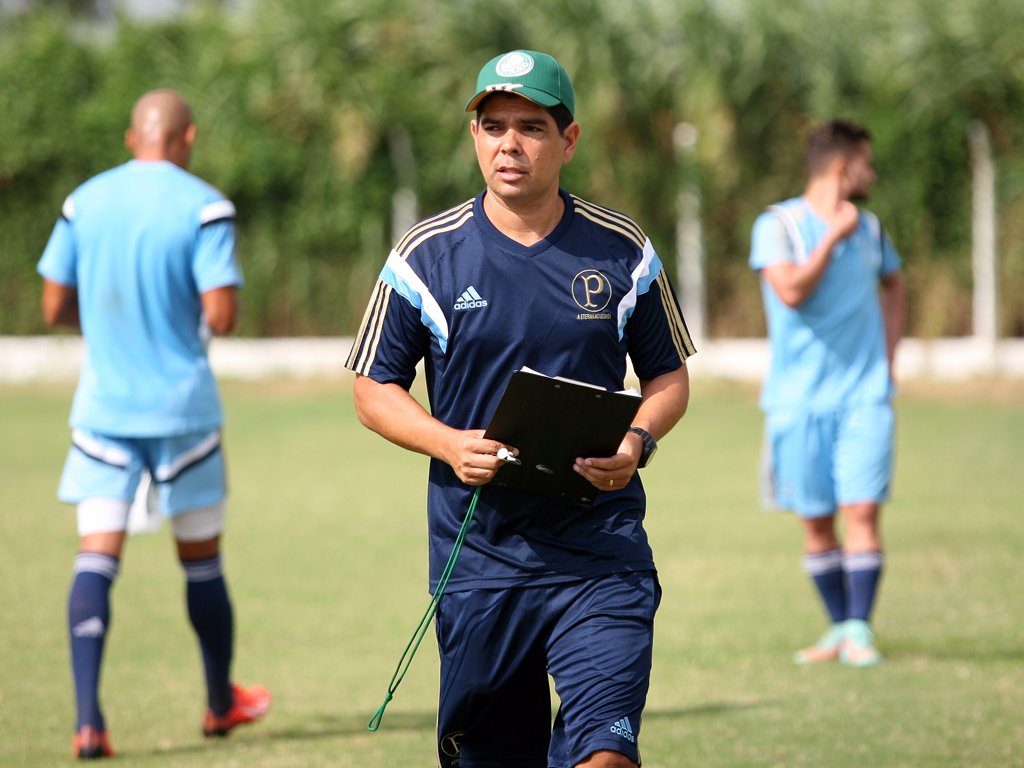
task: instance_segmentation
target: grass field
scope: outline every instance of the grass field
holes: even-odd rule
[[[655,671],[642,737],[646,768],[686,766],[1024,766],[1024,384],[909,387],[900,398],[896,498],[885,510],[887,570],[875,624],[886,663],[870,670],[791,666],[790,654],[823,628],[822,614],[800,568],[798,528],[791,517],[759,509],[755,477],[761,425],[753,389],[697,380],[689,412],[644,476],[650,493],[649,529],[665,594],[657,625]],[[437,663],[431,632],[375,735],[366,730],[402,649],[426,605],[425,460],[390,446],[357,426],[347,383],[225,384],[232,493],[225,557],[237,615],[236,679],[267,684],[277,697],[267,721],[211,744],[198,735],[203,698],[198,657],[185,616],[182,579],[167,532],[131,539],[114,594],[113,622],[104,674],[104,703],[120,765],[145,766],[350,766],[392,768],[432,765]],[[0,592],[5,608],[0,635],[0,766],[68,765],[73,712],[63,609],[76,540],[71,511],[55,502],[54,489],[67,443],[68,387],[0,388]]]

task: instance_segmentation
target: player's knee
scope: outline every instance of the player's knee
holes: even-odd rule
[[[855,527],[867,531],[872,531],[877,528],[879,516],[879,504],[868,502],[863,503],[844,505],[842,509],[842,514],[848,529]]]
[[[818,553],[828,551],[838,546],[838,540],[835,527],[835,518],[831,515],[826,516],[802,518],[803,528],[805,536],[806,548],[809,553]]]

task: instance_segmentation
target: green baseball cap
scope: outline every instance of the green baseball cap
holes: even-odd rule
[[[551,55],[527,50],[516,50],[496,56],[480,70],[477,80],[476,93],[466,105],[466,112],[474,111],[484,98],[494,92],[509,92],[523,97],[544,107],[565,106],[570,114],[574,116],[574,95],[571,81],[563,67]]]

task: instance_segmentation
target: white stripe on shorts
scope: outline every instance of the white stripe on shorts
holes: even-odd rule
[[[153,473],[153,478],[158,482],[167,482],[174,479],[181,471],[212,453],[220,444],[220,432],[216,431],[209,435],[192,448],[174,458],[169,464],[156,468]]]
[[[91,437],[81,430],[75,429],[72,433],[72,443],[85,454],[100,461],[114,466],[125,467],[129,465],[131,458],[129,453],[113,446],[106,446]]]

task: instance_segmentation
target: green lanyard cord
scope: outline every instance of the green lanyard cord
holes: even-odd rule
[[[392,699],[410,666],[424,636],[436,612],[438,604],[445,591],[450,577],[459,556],[478,501],[482,486],[478,486],[472,497],[465,517],[462,523],[449,558],[426,611],[420,621],[404,650],[389,684],[384,700],[366,726],[373,733],[379,729],[386,708]]]

